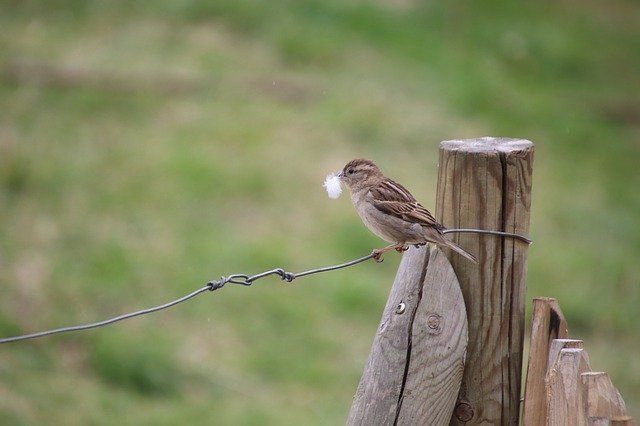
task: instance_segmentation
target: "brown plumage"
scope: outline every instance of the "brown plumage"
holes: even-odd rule
[[[418,202],[408,190],[396,182],[384,176],[380,170],[372,161],[364,159],[355,159],[346,164],[339,176],[350,190],[352,202],[365,225],[375,234],[384,240],[393,244],[373,251],[374,257],[377,261],[383,253],[389,250],[405,251],[410,244],[421,245],[429,242],[450,248],[466,258],[476,263],[476,258],[456,244],[446,238],[442,232],[447,228],[437,222],[431,213]]]

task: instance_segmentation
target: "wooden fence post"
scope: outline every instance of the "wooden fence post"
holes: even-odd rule
[[[448,253],[461,286],[466,306],[469,326],[469,339],[466,364],[459,398],[450,424],[493,424],[518,425],[524,328],[526,259],[527,255],[527,244],[510,238],[465,233],[454,235],[453,240],[476,256],[480,263],[476,265],[457,255]],[[479,139],[444,141],[440,147],[440,156],[436,216],[439,222],[449,228],[474,228],[504,231],[528,235],[534,145],[525,139],[479,138]]]
[[[527,244],[508,238],[474,234],[456,234],[453,239],[479,258],[478,266],[451,252],[446,258],[439,249],[411,248],[404,254],[349,414],[348,425],[378,425],[427,424],[431,425],[488,423],[512,425],[518,422],[524,324],[524,300]],[[447,228],[475,228],[523,234],[528,234],[533,150],[533,145],[530,141],[498,138],[483,138],[463,141],[446,141],[441,144],[436,216]],[[469,327],[469,345],[467,345],[467,323]]]
[[[455,403],[462,377],[467,339],[467,324],[465,308],[458,282],[449,262],[442,251],[425,246],[419,249],[412,247],[404,254],[390,294],[366,365],[349,414],[347,425],[414,425],[418,424],[447,425]]]

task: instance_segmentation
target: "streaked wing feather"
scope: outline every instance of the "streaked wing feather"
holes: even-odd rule
[[[389,179],[386,179],[370,191],[373,198],[373,204],[378,210],[406,221],[418,223],[424,226],[430,226],[440,230],[443,228],[435,219],[430,212],[419,203],[415,199],[403,186]]]

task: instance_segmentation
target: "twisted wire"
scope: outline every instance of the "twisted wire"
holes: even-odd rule
[[[74,326],[63,327],[50,330],[0,339],[0,344],[26,340],[63,333],[91,329],[101,327],[124,320],[166,309],[188,300],[204,292],[217,290],[229,283],[246,286],[250,286],[256,281],[267,276],[278,275],[283,281],[290,282],[297,278],[319,273],[336,270],[352,266],[373,258],[375,253],[367,255],[351,261],[336,265],[312,269],[296,273],[288,272],[281,268],[272,269],[252,275],[242,274],[234,274],[215,280],[210,281],[203,287],[184,296],[161,305],[121,315],[101,321]],[[462,228],[444,230],[442,234],[453,233],[476,233],[515,238],[530,244],[531,240],[521,235],[507,232],[475,229]]]
[[[272,275],[278,275],[283,281],[290,282],[297,278],[313,274],[341,269],[352,266],[370,259],[374,256],[370,253],[369,255],[344,263],[336,265],[307,270],[297,273],[288,272],[281,268],[277,268],[259,273],[254,275],[240,274],[234,274],[215,280],[210,281],[203,287],[184,296],[161,305],[117,316],[112,318],[97,322],[75,326],[63,327],[45,331],[5,338],[0,338],[0,344],[26,340],[63,333],[91,329],[101,327],[120,321],[166,309],[188,300],[198,295],[207,291],[214,291],[223,287],[227,284],[236,284],[245,286],[249,286],[259,279]]]

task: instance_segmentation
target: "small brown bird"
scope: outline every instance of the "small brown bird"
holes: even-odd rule
[[[380,170],[372,161],[364,159],[355,159],[346,164],[338,176],[350,190],[352,201],[357,212],[368,229],[384,240],[393,244],[383,248],[374,250],[372,254],[375,260],[380,261],[380,257],[384,252],[394,249],[400,252],[407,250],[409,245],[423,245],[430,242],[449,248],[477,264],[475,257],[445,237],[443,232],[446,228],[437,222],[430,212],[421,205],[403,186],[384,176]]]

